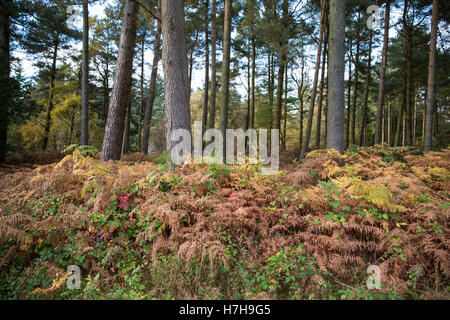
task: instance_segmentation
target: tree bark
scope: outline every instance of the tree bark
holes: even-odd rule
[[[284,72],[286,67],[287,61],[286,45],[289,39],[285,38],[280,40],[280,60],[279,64],[277,80],[276,103],[273,115],[273,120],[272,129],[281,129],[282,107],[282,98],[283,90]],[[287,30],[288,6],[288,2],[285,0],[283,0],[282,7],[283,13],[282,15],[284,28],[285,26]]]
[[[387,124],[387,143],[390,148],[392,145],[392,136],[391,138],[392,132],[392,123],[391,125],[392,119],[392,114],[391,105],[389,101],[388,103],[388,107]]]
[[[166,150],[171,151],[178,141],[172,141],[171,138],[172,131],[179,129],[184,129],[191,132],[190,111],[189,100],[190,90],[188,78],[187,52],[185,42],[184,5],[184,1],[176,0],[161,0],[161,16],[163,43],[162,58],[164,73],[165,120]]]
[[[206,24],[205,33],[205,72],[204,95],[203,109],[202,120],[202,131],[203,129],[202,135],[205,131],[207,126],[208,105],[209,91],[208,93],[209,85],[209,29],[208,25],[209,17],[209,0],[205,0],[205,26]]]
[[[249,124],[250,122],[249,128],[254,128],[255,118],[255,100],[256,102],[255,93],[255,88],[256,66],[256,42],[255,35],[252,33],[251,41],[252,51],[252,66],[251,87],[251,102],[249,120]],[[253,30],[252,28],[252,32],[255,32]]]
[[[338,152],[343,153],[345,148],[344,133],[344,114],[345,110],[344,97],[345,48],[345,33],[344,10],[344,0],[330,0],[330,19],[329,42],[329,62],[328,91],[328,112],[327,149],[335,148]]]
[[[352,67],[351,69],[353,57],[352,52],[352,40],[351,38],[349,39],[350,43],[349,50],[350,48],[348,71],[349,69],[348,76],[348,83],[347,104],[347,108],[346,129],[346,133],[345,131],[346,137],[346,147],[347,149],[350,144],[350,129],[351,109],[351,97],[352,77]]]
[[[285,85],[284,94],[284,101],[283,120],[283,135],[282,146],[282,150],[286,150],[286,145],[287,125],[287,102],[288,86],[288,82],[287,84],[288,78],[288,71],[287,64],[285,68],[285,72],[284,87]]]
[[[414,99],[413,122],[413,145],[417,144],[416,143],[417,127],[417,99],[418,91],[416,86],[414,89]]]
[[[384,95],[385,80],[386,76],[387,56],[389,36],[390,4],[390,0],[386,1],[385,17],[384,34],[382,54],[382,59],[380,69],[380,80],[378,93],[377,112],[375,138],[374,144],[379,144],[381,141],[381,133],[383,117]]]
[[[282,54],[281,60],[279,66],[277,80],[277,84],[276,99],[275,108],[273,111],[273,120],[272,129],[280,129],[281,118],[282,104],[282,98],[283,84],[284,78],[285,58]]]
[[[435,69],[436,47],[437,30],[438,16],[438,10],[439,0],[433,0],[432,17],[431,26],[430,49],[429,56],[428,79],[426,120],[425,127],[425,138],[424,151],[427,152],[431,151],[432,145],[432,136],[433,114],[434,101],[435,91],[435,83],[434,79],[435,75]]]
[[[411,89],[412,79],[412,69],[411,65],[412,55],[412,25],[407,14],[407,10],[408,0],[405,0],[404,3],[404,34],[403,33],[404,39],[405,61],[406,73],[406,92],[405,121],[406,127],[405,125],[406,136],[405,134],[406,145],[412,145],[412,101],[411,97],[412,93]]]
[[[125,123],[123,139],[122,144],[122,153],[125,154],[129,153],[130,147],[130,132],[131,112],[131,100],[127,105],[127,110],[125,119]]]
[[[140,98],[138,124],[138,151],[142,153],[142,125],[144,105],[144,77],[145,55],[145,41],[146,31],[144,31],[141,44],[141,64],[140,85]]]
[[[231,30],[231,20],[232,0],[225,0],[224,27],[223,50],[222,77],[222,103],[220,113],[220,126],[219,128],[222,133],[223,137],[223,144],[224,150],[223,154],[225,160],[226,150],[226,131],[228,124],[229,95],[230,75],[230,64]]]
[[[248,40],[247,43],[248,48],[247,63],[247,110],[245,126],[245,130],[248,130],[250,127],[250,123],[251,95],[251,68],[250,45]]]
[[[81,140],[80,145],[88,145],[89,136],[88,132],[89,112],[89,21],[88,0],[83,0],[83,41],[82,74],[82,101],[81,124]]]
[[[300,157],[302,159],[305,157],[309,143],[310,139],[312,124],[313,120],[314,108],[315,101],[317,88],[318,76],[320,65],[320,60],[322,48],[323,34],[325,15],[325,10],[326,0],[321,0],[321,13],[320,26],[318,46],[317,50],[314,77],[312,91],[310,103],[307,126],[305,135],[304,142],[302,146]]]
[[[149,92],[145,107],[144,126],[143,134],[142,149],[145,154],[149,153],[148,152],[149,135],[150,129],[153,110],[153,106],[155,98],[156,90],[156,85],[158,68],[158,64],[160,60],[161,56],[160,44],[161,40],[161,33],[162,33],[160,20],[158,20],[154,44],[153,53],[153,57],[151,77],[149,87]],[[161,12],[159,8],[159,13]]]
[[[212,5],[211,28],[211,102],[209,115],[209,119],[208,128],[214,128],[215,124],[216,104],[216,48],[217,36],[216,15],[217,11],[216,0],[212,0]]]
[[[114,79],[114,84],[111,96],[102,150],[102,161],[115,160],[120,160],[122,143],[123,138],[124,124],[131,87],[132,66],[134,55],[134,50],[136,42],[136,34],[138,6],[136,2],[131,0],[126,0],[124,7],[124,11],[121,32],[118,55]]]
[[[327,52],[328,36],[328,32],[327,30],[327,35],[325,38],[324,49],[322,55],[322,60],[321,81],[319,91],[318,111],[317,115],[316,130],[316,141],[315,143],[316,149],[320,149],[321,131],[321,125],[322,111],[323,95],[325,79],[326,60]]]
[[[362,116],[360,130],[359,142],[359,146],[363,146],[363,140],[364,130],[367,126],[368,122],[368,98],[370,86],[371,70],[371,64],[372,42],[372,30],[370,30],[369,33],[369,46],[367,74],[365,93],[364,102],[362,112]],[[366,147],[366,142],[365,145]]]
[[[356,41],[356,47],[355,66],[354,89],[353,100],[352,115],[351,122],[352,126],[351,131],[351,142],[352,144],[356,144],[356,121],[357,99],[358,93],[359,67],[360,45],[360,30],[359,26],[360,22],[360,11],[358,11],[357,29],[356,34],[357,32]]]
[[[0,115],[1,113],[0,121],[0,162],[5,162],[6,153],[7,133],[9,105],[10,101],[10,93],[8,89],[9,85],[4,85],[9,83],[10,77],[10,20],[12,0],[7,0],[0,3],[0,78],[3,88],[0,89]]]

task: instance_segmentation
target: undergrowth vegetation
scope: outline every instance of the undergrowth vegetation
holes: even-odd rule
[[[424,154],[409,148],[354,148],[343,155],[324,150],[311,152],[302,162],[288,156],[279,174],[272,176],[260,176],[258,166],[186,165],[167,172],[164,155],[153,161],[139,154],[128,155],[120,161],[101,162],[93,156],[94,150],[82,150],[75,145],[59,163],[40,166],[34,169],[20,167],[0,171],[0,298],[7,299],[418,299],[450,298],[450,224],[450,149]],[[378,265],[381,270],[381,289],[369,290],[366,286],[368,265]],[[80,266],[82,273],[80,289],[67,289],[67,269],[70,265]]]

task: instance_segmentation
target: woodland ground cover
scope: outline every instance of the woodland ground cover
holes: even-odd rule
[[[4,299],[448,299],[450,268],[449,214],[450,194],[450,149],[423,154],[413,148],[388,148],[377,146],[366,148],[350,148],[344,155],[328,150],[317,150],[308,154],[305,160],[297,160],[294,153],[281,154],[281,171],[275,176],[260,176],[258,166],[248,165],[233,166],[200,164],[179,166],[175,171],[167,171],[165,155],[152,157],[137,153],[123,156],[121,161],[101,162],[93,147],[75,148],[58,163],[35,166],[3,165],[0,170],[0,297]],[[368,290],[366,286],[368,265],[378,265],[381,270],[382,289]],[[82,271],[81,289],[71,290],[66,287],[68,265],[78,265]]]

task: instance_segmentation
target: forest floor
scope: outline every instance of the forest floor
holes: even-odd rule
[[[275,176],[260,176],[258,166],[186,165],[167,172],[165,157],[156,158],[136,153],[124,156],[121,161],[99,162],[98,155],[90,157],[77,150],[56,163],[41,165],[5,165],[0,168],[0,299],[450,299],[450,149],[424,154],[411,148],[387,148],[379,147],[353,148],[342,155],[326,150],[313,151],[302,161],[296,160],[293,154],[283,153],[281,171]],[[69,275],[66,271],[69,264],[81,267],[81,289],[68,289],[66,285]],[[369,264],[380,270],[381,288],[371,289],[367,284]]]

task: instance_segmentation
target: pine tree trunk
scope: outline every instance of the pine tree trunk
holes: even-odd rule
[[[88,136],[89,108],[89,23],[88,0],[83,0],[83,41],[82,74],[82,101],[81,124],[81,140],[80,145],[88,145],[89,135]]]
[[[374,144],[379,144],[381,141],[381,130],[383,118],[384,93],[385,81],[386,76],[387,56],[389,36],[389,31],[390,9],[390,0],[386,1],[385,17],[384,34],[382,54],[382,59],[380,69],[380,80],[378,93],[377,112],[375,138]]]
[[[209,90],[209,34],[209,28],[208,24],[209,18],[209,0],[205,0],[205,19],[206,23],[205,32],[205,72],[204,95],[203,109],[202,120],[202,133],[204,133],[206,129],[207,125],[208,108]]]
[[[299,120],[300,124],[299,137],[299,145],[300,151],[302,148],[303,132],[303,128],[304,108],[304,103],[303,96],[304,88],[303,90],[304,82],[304,69],[305,65],[304,61],[304,57],[302,57],[301,77],[301,81],[299,86],[298,87],[298,97],[300,101],[299,112]]]
[[[404,146],[405,144],[405,134],[406,130],[405,129],[406,123],[407,95],[407,76],[405,71],[403,74],[402,91],[401,109],[402,115],[402,122],[401,145]]]
[[[352,40],[351,38],[349,39],[350,43],[350,47],[349,45],[350,51],[349,58],[348,71],[349,69],[348,76],[348,82],[347,103],[347,110],[346,127],[346,131],[345,133],[346,137],[345,142],[346,140],[346,147],[347,149],[350,144],[350,129],[351,109],[351,97],[352,77],[352,67],[351,69],[353,57],[352,50]]]
[[[280,129],[281,118],[282,102],[283,81],[284,79],[284,66],[285,68],[284,56],[282,56],[280,60],[281,60],[279,66],[277,78],[277,83],[276,100],[275,107],[273,111],[273,120],[272,129]]]
[[[389,101],[388,106],[387,124],[387,142],[389,147],[393,146],[392,145],[392,123],[391,125],[392,119],[392,114],[391,105]]]
[[[9,82],[10,74],[10,19],[12,0],[9,0],[0,2],[0,80],[2,84],[2,88],[0,88],[0,163],[5,161],[6,152],[8,117],[10,98],[10,90],[8,90],[8,85],[4,85]]]
[[[254,34],[252,34],[251,42],[252,50],[252,66],[251,87],[251,105],[250,109],[249,124],[250,122],[249,128],[254,128],[255,124],[255,100],[256,102],[255,93],[255,88],[256,66],[256,43]]]
[[[431,151],[432,145],[432,136],[433,114],[434,101],[435,91],[435,85],[434,81],[435,73],[436,43],[437,34],[438,10],[439,0],[433,0],[431,28],[430,48],[429,57],[427,99],[426,119],[425,128],[425,136],[424,151],[427,152]]]
[[[269,105],[271,108],[272,111],[273,103],[272,82],[272,71],[271,73],[272,65],[272,54],[270,51],[270,49],[267,50],[269,50],[268,55],[268,97]]]
[[[216,0],[212,0],[212,6],[211,29],[211,103],[210,107],[208,128],[214,128],[215,124],[216,104],[216,48],[217,36],[216,15],[217,11]]]
[[[226,131],[228,124],[229,100],[230,72],[230,58],[231,36],[231,22],[232,0],[225,0],[224,26],[223,51],[222,76],[222,100],[220,112],[220,119],[219,128],[223,136],[223,146],[224,150],[223,154],[225,160],[226,150]]]
[[[128,102],[126,115],[125,119],[125,123],[123,139],[122,144],[122,153],[124,154],[128,154],[130,149],[130,132],[131,112],[131,102]]]
[[[411,97],[412,93],[411,89],[412,75],[412,69],[411,65],[412,55],[412,24],[409,23],[409,19],[407,15],[407,8],[408,0],[404,1],[405,14],[403,24],[404,22],[404,46],[405,56],[406,78],[406,89],[405,124],[406,124],[405,128],[406,134],[405,139],[406,145],[412,145],[412,101]]]
[[[355,68],[354,88],[353,101],[352,113],[351,124],[352,124],[351,131],[351,144],[356,144],[356,119],[357,101],[358,91],[359,69],[360,47],[360,32],[359,28],[360,20],[360,11],[358,11],[357,30],[356,45]]]
[[[344,97],[344,83],[345,61],[345,33],[344,10],[344,0],[330,0],[330,15],[329,38],[329,55],[328,94],[328,134],[326,138],[328,149],[335,148],[338,152],[343,153],[345,148],[344,133],[344,114],[345,110]]]
[[[283,133],[282,150],[286,150],[286,145],[287,125],[287,101],[288,85],[287,80],[288,82],[288,71],[287,64],[285,68],[285,72],[284,87],[285,85],[284,94],[284,100],[283,119]]]
[[[157,22],[157,27],[154,44],[153,51],[153,59],[151,77],[149,87],[149,92],[145,108],[144,125],[142,147],[142,151],[146,154],[148,153],[148,149],[149,137],[151,122],[156,91],[156,85],[158,69],[158,64],[160,60],[161,56],[160,41],[161,43],[161,23],[159,19]],[[159,13],[161,12],[159,8]]]
[[[321,131],[321,127],[322,109],[323,97],[325,78],[326,60],[327,52],[328,34],[328,30],[327,32],[327,36],[325,37],[324,48],[322,55],[322,62],[321,79],[319,91],[318,109],[316,127],[316,140],[315,144],[316,150],[320,148]]]
[[[370,30],[369,33],[369,47],[368,60],[367,75],[365,93],[364,102],[362,112],[362,116],[360,130],[359,142],[359,146],[363,146],[363,138],[364,130],[367,126],[368,122],[368,114],[367,110],[368,106],[368,98],[370,86],[371,71],[371,67],[372,35],[372,30]],[[383,131],[384,133],[384,129],[383,127]]]
[[[42,149],[44,150],[47,149],[48,143],[49,134],[51,125],[51,113],[54,107],[54,103],[53,101],[54,97],[54,93],[56,74],[56,67],[57,57],[59,46],[59,33],[57,33],[54,45],[54,47],[50,77],[50,83],[48,103],[45,126],[44,127],[44,133]]]
[[[245,130],[249,129],[251,125],[250,123],[251,103],[251,65],[250,48],[249,41],[247,41],[248,48],[249,52],[247,56],[247,110],[245,126]]]
[[[309,144],[312,126],[314,110],[315,101],[317,88],[318,76],[320,65],[320,60],[322,48],[323,35],[324,33],[325,16],[326,0],[321,0],[321,13],[320,26],[318,46],[317,50],[314,77],[312,91],[311,95],[309,112],[306,131],[303,145],[302,146],[300,157],[302,159],[305,157],[307,150]]]
[[[113,89],[111,95],[107,121],[106,125],[102,151],[102,161],[115,160],[120,160],[124,128],[124,123],[130,94],[131,86],[132,67],[134,55],[134,51],[136,40],[136,31],[138,6],[136,2],[131,0],[126,0],[123,11],[123,17],[119,47],[118,55],[115,72]]]
[[[171,138],[172,131],[178,129],[184,129],[191,132],[190,111],[189,100],[190,90],[188,78],[187,52],[185,42],[184,7],[184,1],[174,0],[161,0],[161,16],[163,43],[162,57],[164,73],[165,120],[166,150],[171,151],[178,141],[172,141]]]
[[[394,146],[398,146],[400,145],[400,141],[402,129],[403,115],[403,104],[401,104],[400,109],[398,113],[396,128],[395,133],[395,137]]]
[[[140,85],[140,98],[138,124],[138,151],[142,153],[142,121],[144,105],[144,76],[145,54],[145,41],[146,31],[144,31],[144,32],[141,45],[141,64]]]
[[[280,61],[278,71],[277,81],[276,104],[274,111],[273,123],[272,128],[275,129],[281,129],[282,107],[283,86],[284,78],[284,73],[287,63],[287,49],[286,47],[288,40],[287,38],[283,39],[280,39]],[[286,26],[288,15],[288,4],[287,0],[283,0],[282,5],[282,10],[283,24],[286,28]]]
[[[417,98],[418,92],[417,88],[414,88],[414,93],[415,91],[414,98],[414,102],[413,119],[413,145],[416,145],[417,126]]]

